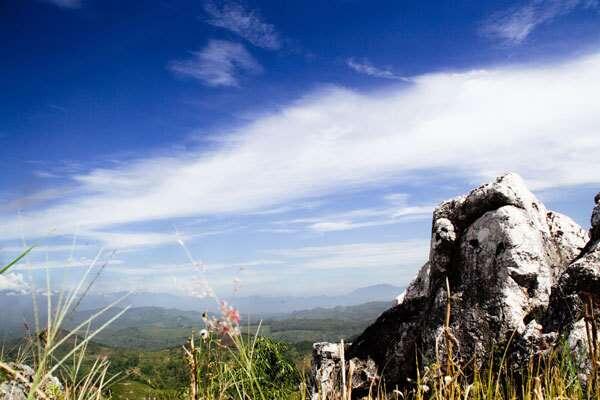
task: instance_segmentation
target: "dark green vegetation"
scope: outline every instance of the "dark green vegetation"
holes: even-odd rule
[[[132,349],[112,347],[90,341],[85,352],[85,358],[80,375],[85,376],[94,362],[100,358],[110,359],[109,376],[117,375],[118,379],[111,385],[109,393],[113,399],[140,399],[144,398],[179,399],[189,386],[190,380],[190,370],[184,355],[183,346],[179,346],[157,350]],[[302,356],[298,351],[286,344],[264,337],[258,337],[254,348],[256,363],[257,376],[262,387],[280,393],[290,393],[296,390],[300,376],[294,360],[300,360]],[[17,359],[19,353],[34,354],[29,350],[36,339],[29,338],[19,340],[6,345],[4,351],[8,359]],[[77,343],[83,339],[78,336],[68,340],[55,354],[55,358],[61,358]],[[33,360],[26,358],[21,361],[31,365]],[[198,337],[196,341],[198,348],[202,343]],[[246,336],[246,342],[253,339]],[[227,357],[228,351],[222,351]],[[66,331],[59,336],[67,335]],[[211,365],[206,365],[208,371]]]
[[[279,399],[294,399],[298,393],[301,376],[299,369],[290,359],[286,353],[287,349],[286,345],[268,338],[259,336],[236,336],[221,337],[215,334],[211,334],[195,344],[191,343],[185,347],[186,359],[192,381],[190,387],[190,399],[198,398],[207,400],[220,399],[258,399],[262,400]]]

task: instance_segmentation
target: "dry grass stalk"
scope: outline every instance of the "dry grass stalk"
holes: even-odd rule
[[[189,368],[190,378],[190,400],[198,400],[198,381],[197,383],[198,375],[198,368],[196,356],[196,352],[194,340],[194,336],[193,331],[188,343],[189,349],[184,345],[183,348]]]
[[[591,294],[585,294],[584,313],[584,317],[588,346],[588,352],[590,359],[592,368],[589,387],[591,391],[599,391],[600,389],[599,375],[600,367],[600,356],[598,348],[598,332],[595,314],[594,311],[594,302]]]
[[[342,338],[339,346],[340,352],[341,378],[342,376],[342,400],[346,400],[347,391],[346,390],[347,386],[346,385],[346,377],[345,356],[345,352],[344,341]]]
[[[345,387],[346,397],[347,399],[351,399],[352,395],[352,383],[355,370],[355,367],[354,362],[350,361],[349,363],[348,380],[348,384],[346,388]]]
[[[446,276],[447,299],[445,321],[444,328],[444,332],[446,340],[447,360],[447,370],[446,372],[449,376],[453,375],[453,364],[452,359],[453,355],[452,342],[452,336],[450,330],[451,308],[451,294],[449,280]]]

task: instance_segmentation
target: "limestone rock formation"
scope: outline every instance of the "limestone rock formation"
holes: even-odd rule
[[[372,362],[388,384],[401,385],[416,375],[417,356],[421,366],[434,361],[445,362],[447,341],[452,342],[453,356],[464,365],[479,365],[489,359],[491,349],[503,349],[510,343],[510,361],[519,363],[554,346],[559,337],[570,337],[576,347],[585,350],[585,344],[575,338],[580,338],[585,296],[600,294],[600,196],[596,197],[590,234],[566,216],[548,210],[525,186],[517,174],[507,174],[462,196],[443,203],[434,210],[429,259],[404,294],[397,297],[398,304],[384,313],[353,342],[345,357],[355,363]],[[444,328],[448,301],[451,305],[450,331]]]

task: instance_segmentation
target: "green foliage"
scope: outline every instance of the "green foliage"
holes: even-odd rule
[[[20,255],[12,261],[6,265],[0,268],[0,275],[6,272],[12,267],[15,265],[27,255],[33,248],[34,247],[31,247],[26,250]]]
[[[289,351],[286,345],[266,337],[243,335],[235,335],[219,337],[215,334],[210,334],[198,342],[190,342],[186,349],[188,368],[193,378],[188,394],[195,391],[201,399],[210,400],[224,399],[247,400],[288,399],[297,394],[301,376],[293,361],[288,357]]]
[[[265,337],[258,337],[254,345],[254,365],[256,380],[264,389],[264,391],[270,394],[269,398],[283,398],[287,395],[296,390],[300,381],[300,375],[294,364],[286,355],[288,349],[286,345]]]

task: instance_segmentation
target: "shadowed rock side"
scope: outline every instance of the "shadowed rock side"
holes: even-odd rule
[[[600,303],[600,192],[595,198],[596,204],[593,211],[591,221],[590,239],[584,249],[574,262],[568,266],[553,289],[551,294],[549,310],[545,319],[543,329],[546,334],[557,332],[568,339],[569,344],[577,357],[578,366],[580,370],[585,372],[591,368],[590,359],[587,354],[588,343],[585,325],[585,304],[587,303],[595,307],[595,314],[598,315],[597,307]]]
[[[450,323],[454,355],[462,365],[479,365],[490,358],[490,349],[502,350],[511,342],[509,360],[520,364],[532,355],[556,345],[558,336],[581,338],[583,293],[600,293],[600,205],[596,205],[592,219],[591,236],[568,217],[548,210],[526,187],[519,175],[507,174],[460,197],[443,203],[434,210],[429,260],[403,295],[398,297],[399,304],[384,313],[358,337],[346,353],[346,359],[358,365],[370,360],[377,374],[384,376],[387,384],[403,386],[407,378],[415,378],[417,361],[421,366],[436,360],[444,362],[446,357],[444,324],[448,295],[446,278],[450,287],[451,318]],[[584,342],[572,339],[573,345],[585,350]]]

